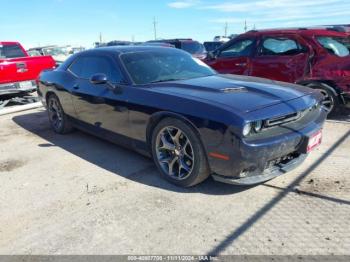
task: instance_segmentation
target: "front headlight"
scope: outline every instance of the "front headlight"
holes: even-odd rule
[[[243,135],[244,136],[248,136],[250,133],[252,129],[252,125],[251,123],[247,123],[247,125],[246,123],[243,129],[243,133],[242,131]]]
[[[264,122],[260,120],[257,121],[251,122],[245,124],[242,132],[245,137],[249,135],[254,132],[254,133],[258,133],[263,130]]]

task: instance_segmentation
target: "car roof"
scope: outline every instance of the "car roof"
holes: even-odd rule
[[[174,39],[167,39],[151,40],[146,42],[190,42],[194,41],[192,42],[197,42],[197,41],[190,38],[178,38]]]
[[[179,49],[167,47],[151,46],[137,46],[131,45],[133,46],[118,46],[102,47],[85,50],[72,55],[57,69],[60,70],[66,70],[69,66],[76,58],[84,56],[95,55],[99,54],[110,55],[117,55],[129,53],[146,52],[155,52],[159,53],[160,52],[165,53],[174,52],[188,54],[188,53]]]
[[[255,35],[276,34],[290,34],[309,35],[309,36],[316,35],[320,35],[339,36],[343,36],[347,34],[339,31],[334,28],[322,27],[311,27],[309,28],[280,28],[272,29],[252,30],[247,32],[242,35]]]
[[[10,45],[19,44],[19,42],[11,41],[0,41],[0,44],[3,45]]]
[[[91,49],[84,51],[83,51],[78,54],[82,55],[92,53],[90,54],[96,53],[103,52],[121,54],[125,53],[142,52],[164,52],[165,50],[169,51],[170,50],[173,52],[181,52],[181,50],[179,50],[172,48],[168,48],[156,46],[139,45],[137,46],[131,45],[133,46],[117,46],[103,47]]]

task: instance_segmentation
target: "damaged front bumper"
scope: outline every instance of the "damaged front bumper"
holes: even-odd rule
[[[261,183],[286,173],[292,170],[301,164],[305,159],[309,151],[309,141],[320,131],[327,116],[327,112],[323,108],[319,107],[311,112],[299,121],[289,123],[280,127],[273,128],[260,136],[255,138],[247,139],[234,138],[227,133],[223,142],[216,150],[218,152],[224,152],[228,156],[226,160],[223,160],[209,157],[209,161],[211,168],[214,180],[226,183],[238,185],[251,185]]]
[[[307,154],[301,154],[290,160],[287,162],[281,162],[277,164],[272,165],[264,170],[262,173],[256,171],[248,173],[241,173],[239,178],[220,176],[222,175],[213,174],[212,176],[215,181],[231,184],[238,185],[247,185],[245,186],[252,185],[262,183],[277,177],[291,171],[303,163],[307,156]]]

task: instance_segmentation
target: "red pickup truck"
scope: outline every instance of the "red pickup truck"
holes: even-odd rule
[[[22,46],[17,42],[0,42],[0,96],[5,95],[19,93],[27,93],[36,90],[36,79],[42,70],[55,68],[55,62],[51,56],[46,56],[30,57]]]

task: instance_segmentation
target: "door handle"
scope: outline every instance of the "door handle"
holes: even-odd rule
[[[16,62],[17,73],[24,73],[28,71],[27,66],[27,64],[23,62],[18,62],[17,64]]]
[[[79,90],[79,85],[77,84],[76,83],[73,87],[73,89],[77,90],[78,88]]]
[[[242,67],[247,66],[247,63],[236,63],[235,66],[239,66]]]

